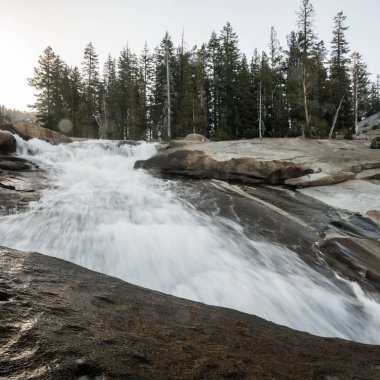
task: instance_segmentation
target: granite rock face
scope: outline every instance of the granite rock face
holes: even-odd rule
[[[338,183],[352,179],[361,171],[380,169],[380,152],[370,149],[370,143],[366,141],[352,140],[312,140],[297,138],[265,138],[259,139],[213,142],[185,140],[175,140],[169,143],[168,149],[162,150],[148,160],[142,161],[137,161],[135,167],[158,171],[164,174],[173,174],[184,175],[197,178],[207,178],[229,180],[238,180],[243,182],[252,183],[284,184],[294,187],[301,187],[318,186]]]
[[[11,379],[255,379],[378,379],[380,374],[380,346],[365,345],[342,340],[318,337],[277,325],[257,317],[228,309],[210,306],[178,298],[132,285],[111,277],[94,272],[61,260],[36,253],[26,253],[0,247],[0,377]]]
[[[164,173],[170,174],[185,175],[196,178],[208,178],[224,180],[238,180],[248,183],[260,183],[281,184],[288,179],[305,175],[313,172],[313,170],[309,165],[287,161],[277,160],[262,160],[249,157],[234,158],[224,161],[219,161],[202,151],[182,149],[169,153],[159,154],[145,161],[137,161],[134,168],[156,169]]]

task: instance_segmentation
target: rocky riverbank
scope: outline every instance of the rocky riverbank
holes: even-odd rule
[[[380,372],[380,346],[365,345],[342,340],[317,337],[274,324],[258,317],[223,308],[209,306],[134,286],[117,279],[94,272],[58,259],[34,253],[26,253],[4,248],[0,248],[0,263],[2,270],[0,276],[0,376],[9,379],[72,379],[76,378],[131,379],[296,379],[378,379]]]
[[[271,139],[265,138],[247,140],[215,142],[186,140],[172,142],[167,149],[160,152],[148,160],[136,162],[136,168],[143,168],[157,171],[161,173],[189,176],[195,178],[209,178],[225,180],[236,180],[248,183],[283,184],[293,187],[303,187],[329,185],[354,179],[357,174],[372,169],[370,176],[380,172],[380,150],[370,149],[370,141],[360,140],[315,140],[296,138],[287,138]]]
[[[314,336],[277,325],[255,316],[185,300],[135,286],[114,278],[96,273],[61,260],[35,253],[25,253],[6,248],[0,248],[0,377],[15,379],[31,378],[40,379],[119,379],[215,379],[224,378],[247,379],[377,379],[380,373],[379,347]],[[187,151],[194,168],[202,162],[210,171],[186,174],[194,170],[162,170],[164,174],[184,174],[189,177],[238,179],[238,184],[212,180],[194,181],[178,181],[179,194],[199,212],[224,218],[240,226],[246,236],[284,246],[297,253],[303,261],[333,281],[335,275],[354,282],[374,296],[380,287],[379,244],[379,227],[368,219],[349,212],[344,212],[285,186],[251,186],[252,182],[280,184],[301,174],[351,168],[351,175],[360,169],[363,180],[377,169],[361,170],[376,166],[377,158],[369,155],[367,145],[358,145],[348,152],[346,142],[319,143],[307,140],[298,153],[294,152],[296,139],[289,139],[289,152],[277,146],[280,141],[264,142],[266,153],[267,164],[260,164],[264,156],[251,157],[253,163],[245,158],[257,143],[243,141],[240,149],[236,142],[226,142],[213,152],[220,143],[171,143],[182,145],[161,151],[156,158],[179,151],[173,165],[180,165],[184,146],[210,146],[208,153],[193,150],[200,161],[195,160],[191,149]],[[38,198],[40,190],[47,186],[43,172],[36,165],[4,150],[0,160],[0,201],[5,215],[29,206],[29,202]],[[325,154],[338,154],[336,160],[324,158],[322,150],[314,163],[311,158],[313,144],[323,145]],[[248,175],[251,164],[256,169],[255,176]],[[273,152],[273,160],[268,160],[268,149]],[[282,162],[280,150],[286,153]],[[263,176],[266,171],[273,173],[268,177]],[[9,134],[4,139],[12,144]]]

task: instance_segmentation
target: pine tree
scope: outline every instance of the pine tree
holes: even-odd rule
[[[371,84],[370,94],[369,101],[369,112],[368,110],[369,115],[376,114],[374,113],[380,112],[380,75],[377,75],[376,81]]]
[[[288,49],[286,52],[286,62],[285,66],[286,74],[286,98],[289,129],[288,136],[296,136],[300,134],[301,130],[301,126],[304,122],[304,105],[302,100],[303,98],[303,89],[301,85],[303,73],[302,64],[302,53],[299,46],[299,37],[297,32],[292,31],[287,38]]]
[[[37,112],[37,121],[42,124],[42,126],[52,129],[54,127],[53,112],[53,90],[54,62],[57,57],[50,46],[45,49],[43,53],[39,58],[38,63],[38,67],[34,68],[34,76],[28,80],[29,85],[34,87],[38,92],[36,95],[37,99],[36,103],[30,107],[34,108]]]
[[[101,84],[99,79],[98,56],[92,43],[90,41],[85,48],[84,53],[84,59],[82,63],[83,84],[84,88],[83,93],[84,93],[85,101],[84,105],[85,119],[84,134],[88,137],[97,137],[99,127],[95,119],[101,116],[101,101],[100,97],[101,93]]]
[[[235,138],[249,138],[254,137],[255,133],[255,129],[254,127],[255,123],[256,105],[255,98],[254,89],[252,85],[252,80],[250,69],[245,55],[243,55],[240,65],[240,69],[237,78],[238,89],[237,104],[237,109],[239,117],[239,128],[236,132]]]
[[[169,137],[169,126],[171,127],[173,105],[174,99],[174,76],[173,72],[176,65],[173,43],[167,31],[159,46],[155,50],[154,58],[155,70],[155,81],[153,98],[152,117],[153,122],[156,126],[155,138],[160,137]]]
[[[255,49],[251,60],[250,67],[250,73],[252,93],[253,94],[252,101],[252,113],[253,123],[250,127],[246,127],[243,134],[244,138],[260,137],[260,129],[262,136],[263,122],[263,101],[263,97],[261,71],[261,55],[259,54],[257,49]]]
[[[333,39],[331,44],[331,51],[329,83],[329,93],[330,105],[332,112],[330,117],[331,121],[331,129],[329,135],[330,139],[335,131],[342,131],[348,136],[353,133],[353,128],[354,120],[352,112],[352,108],[351,83],[349,75],[349,59],[347,55],[349,51],[348,43],[345,37],[345,32],[348,28],[345,24],[346,17],[343,12],[339,12],[334,19]]]
[[[238,38],[229,21],[223,28],[220,35],[222,68],[220,81],[221,95],[221,107],[220,124],[218,129],[215,134],[216,139],[230,139],[235,138],[240,134],[239,129],[240,125],[239,116],[237,109],[237,103],[238,83],[237,79],[239,70],[240,58],[240,52],[238,46]]]
[[[149,139],[153,139],[154,134],[153,131],[154,126],[151,117],[153,98],[154,73],[153,58],[149,50],[147,43],[145,42],[144,48],[140,56],[139,62],[139,66],[141,86],[142,91],[141,96],[141,120],[144,130],[147,131],[147,135]]]
[[[201,134],[209,138],[209,135],[207,105],[208,83],[206,70],[207,60],[207,51],[206,46],[204,43],[198,51],[194,46],[191,56],[191,68],[192,94],[193,98],[192,121],[193,132]]]
[[[312,122],[309,133],[309,137],[318,138],[327,137],[329,129],[329,126],[326,120],[328,104],[327,68],[326,70],[325,62],[327,53],[323,41],[319,41],[314,45],[310,62],[313,81],[313,85],[310,92],[309,99],[309,105],[312,118]]]
[[[137,138],[141,138],[140,133],[140,129],[138,123],[137,96],[138,92],[137,84],[138,70],[138,61],[136,55],[131,52],[129,45],[122,50],[122,51],[118,60],[118,73],[119,91],[120,127],[121,138],[132,139]]]
[[[305,128],[308,133],[310,128],[311,116],[310,112],[309,97],[316,79],[312,70],[312,51],[314,47],[316,36],[314,30],[314,24],[315,12],[310,0],[303,0],[298,14],[298,23],[299,31],[298,35],[299,39],[299,47],[302,54],[301,56],[300,75],[302,90],[302,100],[305,117],[305,124],[302,124],[302,136],[305,137]]]
[[[283,54],[283,51],[278,40],[276,31],[273,26],[270,31],[269,54],[269,61],[270,69],[267,74],[268,78],[267,96],[268,96],[267,123],[266,121],[269,136],[275,136],[279,137],[284,135],[286,133],[287,125],[287,109],[286,105],[285,82],[284,72],[285,66]]]
[[[357,128],[358,121],[368,116],[369,107],[370,85],[369,75],[366,64],[363,61],[362,56],[358,52],[354,52],[351,56],[351,66],[350,68],[352,84],[352,94],[354,110],[355,133],[358,134],[358,126]]]
[[[68,74],[69,86],[69,90],[66,94],[66,100],[69,105],[69,117],[73,123],[73,130],[72,135],[78,137],[83,137],[86,135],[82,129],[83,124],[84,126],[83,120],[84,114],[83,116],[82,108],[84,104],[84,97],[82,91],[83,86],[82,83],[82,79],[79,68],[76,66],[69,70]]]
[[[210,39],[207,45],[207,52],[206,69],[208,85],[207,87],[208,93],[208,105],[209,133],[209,137],[214,137],[215,134],[219,129],[222,110],[221,101],[222,91],[221,87],[222,73],[222,51],[219,39],[214,31],[212,33]]]
[[[191,65],[191,52],[186,50],[184,40],[184,36],[182,36],[181,44],[177,50],[176,66],[174,69],[174,83],[175,93],[173,119],[173,137],[180,136],[185,136],[190,133],[192,133],[193,127],[193,103],[195,100],[194,95],[195,87],[194,78],[192,77],[193,71]]]
[[[102,114],[103,138],[108,138],[115,139],[119,138],[117,124],[119,117],[119,90],[116,72],[116,62],[114,58],[109,54],[105,63],[104,62],[103,79],[103,86],[104,90],[102,102],[101,107]]]

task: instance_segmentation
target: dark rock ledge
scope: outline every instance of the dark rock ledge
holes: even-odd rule
[[[280,326],[254,316],[227,309],[209,306],[163,294],[132,285],[111,277],[93,272],[61,260],[36,253],[26,253],[0,247],[0,378],[15,379],[239,379],[380,379],[380,346],[365,345],[337,339],[322,338]]]

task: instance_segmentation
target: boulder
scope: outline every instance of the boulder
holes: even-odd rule
[[[175,148],[184,147],[190,144],[205,142],[206,142],[210,141],[207,138],[202,135],[198,134],[188,134],[185,138],[177,140],[171,140],[169,143],[169,148]]]
[[[7,131],[0,130],[0,152],[5,153],[12,153],[16,151],[16,141],[13,135]]]
[[[209,178],[227,180],[238,180],[249,183],[260,183],[279,184],[283,183],[288,179],[302,176],[313,172],[313,169],[308,165],[289,161],[273,160],[265,160],[248,157],[234,158],[224,161],[220,161],[201,151],[183,149],[168,153],[160,153],[145,161],[136,161],[135,168],[154,169],[166,174],[186,175],[196,178]]]
[[[210,141],[207,138],[202,135],[194,133],[193,134],[189,134],[183,139],[186,141],[190,141],[203,142]]]
[[[29,170],[37,167],[38,166],[24,159],[19,157],[10,156],[6,156],[4,157],[0,157],[0,170],[15,171],[20,172]]]
[[[0,247],[0,348],[0,373],[3,378],[18,379],[97,379],[281,379],[378,379],[380,372],[379,364],[380,346],[367,345],[338,339],[318,337],[275,324],[258,317],[228,309],[206,305],[135,286],[114,278],[91,271],[59,259],[35,253],[27,253]]]
[[[21,124],[1,126],[1,129],[6,130],[10,132],[18,135],[25,140],[29,140],[35,138],[48,142],[55,145],[62,143],[69,143],[73,141],[68,137],[50,129],[41,127],[35,123],[23,123]]]
[[[376,136],[378,137],[373,138],[371,142],[371,146],[370,144],[371,149],[380,149],[380,136]]]

